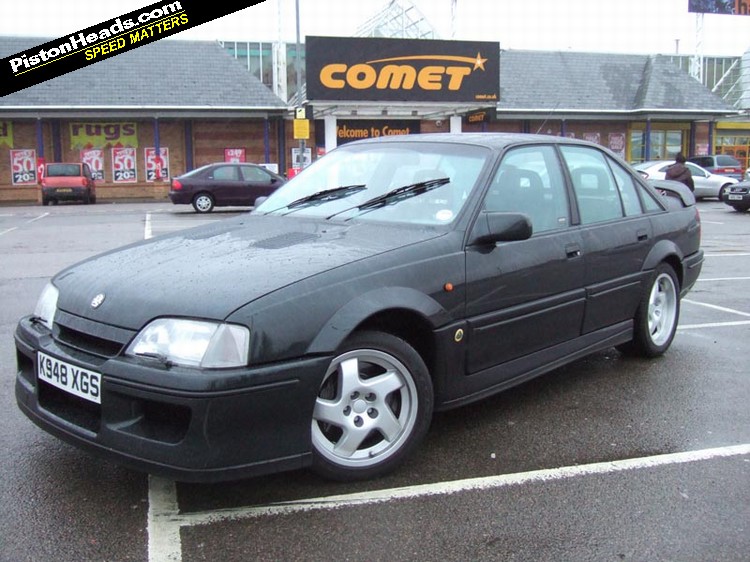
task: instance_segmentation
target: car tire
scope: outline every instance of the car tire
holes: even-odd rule
[[[95,194],[91,194],[90,199],[90,203],[92,204],[96,204],[96,196]]]
[[[214,199],[210,194],[206,193],[198,193],[193,199],[192,204],[196,212],[201,213],[208,213],[212,211],[214,207]]]
[[[731,184],[727,184],[720,187],[718,194],[718,200],[723,203],[725,199],[725,195],[729,188]]]
[[[750,211],[750,207],[746,206],[733,206],[734,210],[738,212],[747,212],[749,209]]]
[[[357,333],[344,343],[326,371],[317,396],[312,416],[311,431],[313,462],[313,470],[323,477],[341,481],[349,481],[373,478],[390,472],[408,456],[423,439],[430,425],[434,402],[432,382],[426,365],[415,349],[402,339],[386,333],[365,331]]]
[[[675,335],[679,319],[680,308],[679,285],[674,269],[669,265],[663,262],[654,271],[641,298],[634,320],[633,340],[625,344],[618,346],[619,350],[627,354],[652,358],[662,355],[669,348]]]
[[[89,205],[91,201],[91,197],[90,192],[86,192],[84,195],[83,199],[83,203],[86,205]]]
[[[42,201],[42,205],[44,206],[48,206],[50,202],[49,199],[43,198]]]

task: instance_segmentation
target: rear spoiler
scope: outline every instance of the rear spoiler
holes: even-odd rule
[[[679,203],[682,207],[689,207],[695,205],[696,201],[694,194],[687,186],[680,182],[672,180],[647,180],[650,185],[667,200],[669,204]]]

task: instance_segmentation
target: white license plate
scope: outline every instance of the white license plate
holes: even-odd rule
[[[728,196],[728,200],[742,200],[744,196],[740,195],[735,195],[729,194]]]
[[[72,189],[68,189],[58,188],[57,190],[56,188],[56,193],[72,193]]]
[[[98,404],[101,404],[101,374],[67,363],[38,351],[37,356],[37,364],[38,378],[56,387],[74,395]]]

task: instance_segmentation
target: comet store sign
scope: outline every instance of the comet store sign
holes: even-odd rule
[[[407,101],[460,102],[497,101],[499,97],[499,42],[481,42],[372,38],[308,37],[306,39],[306,69],[308,98],[312,100],[351,101]]]

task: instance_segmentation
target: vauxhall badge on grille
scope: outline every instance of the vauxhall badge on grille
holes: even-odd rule
[[[103,293],[99,293],[92,299],[91,303],[91,307],[95,309],[99,307],[104,301],[106,297],[107,296]]]

